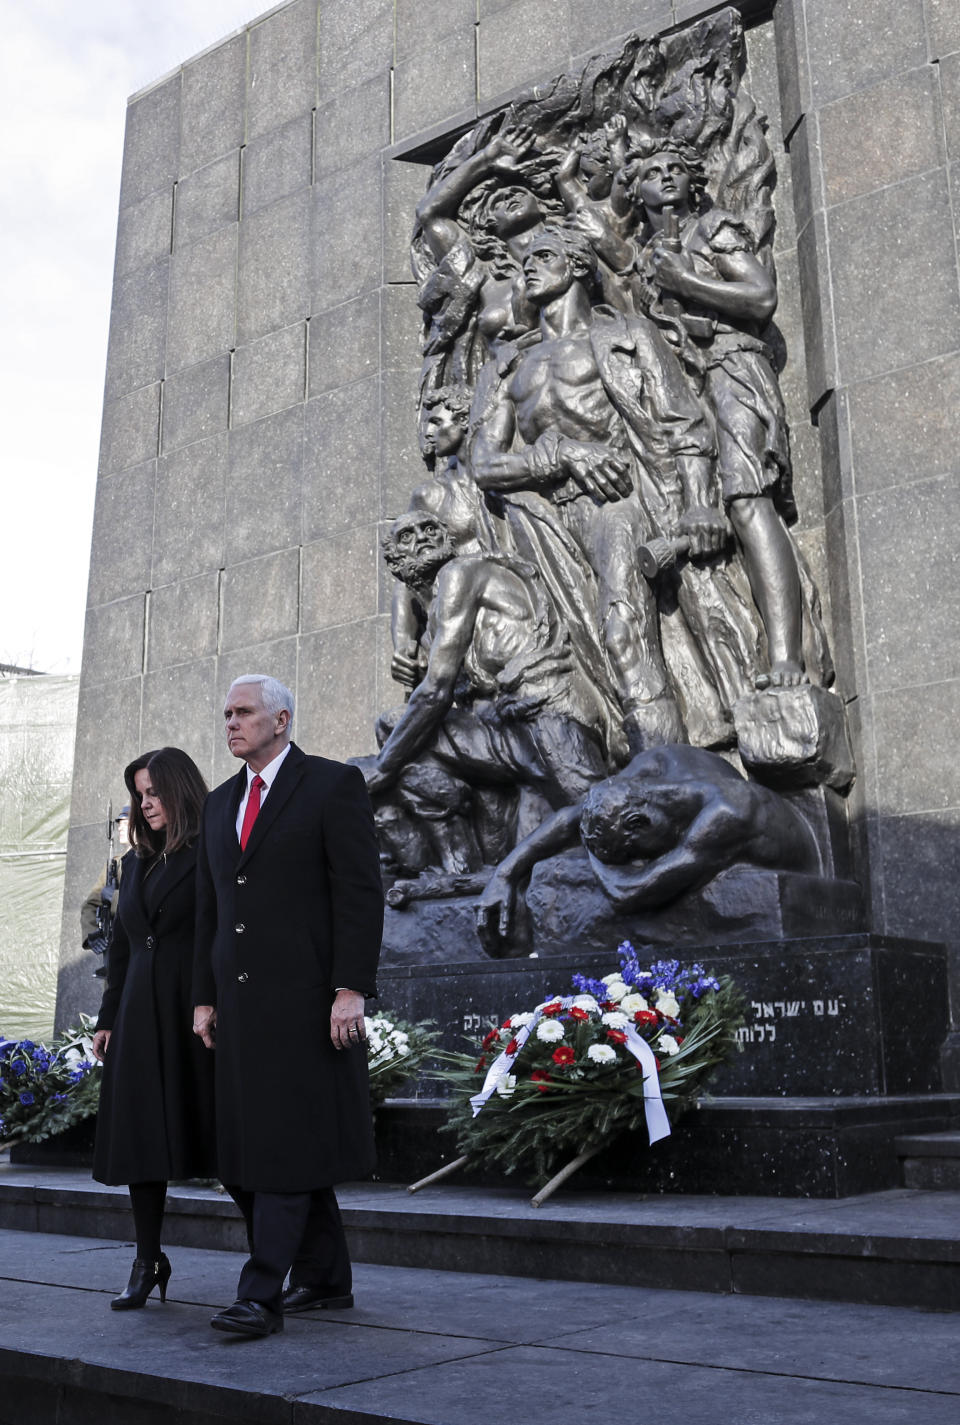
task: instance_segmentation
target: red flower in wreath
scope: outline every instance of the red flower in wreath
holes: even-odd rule
[[[564,1045],[560,1045],[554,1050],[552,1056],[553,1061],[559,1066],[566,1066],[572,1064],[575,1060],[575,1053],[572,1047]]]
[[[635,1023],[642,1028],[656,1026],[658,1022],[658,1017],[656,1012],[648,1009],[637,1011],[634,1016]]]
[[[548,1072],[540,1070],[535,1070],[530,1074],[531,1081],[536,1083],[537,1088],[541,1092],[546,1092],[549,1086],[550,1076]]]
[[[474,1072],[477,1073],[481,1072],[486,1066],[486,1056],[481,1056],[476,1065]]]
[[[577,1006],[572,1006],[569,1012],[571,1018],[580,1021],[588,1021],[590,1017],[589,1013],[585,1010]]]
[[[507,1029],[511,1027],[511,1022],[509,1018],[502,1022],[500,1029]]]
[[[513,1037],[506,1047],[505,1052],[508,1056],[515,1055],[518,1051],[520,1046],[516,1037]]]
[[[627,1041],[627,1036],[624,1031],[616,1029],[608,1029],[606,1036],[608,1040],[618,1044],[625,1044]]]
[[[559,1013],[562,1007],[560,1000],[555,1000],[544,1006],[542,1013],[545,1016],[551,1016]]]
[[[494,1045],[499,1043],[499,1031],[495,1028],[489,1031],[482,1041],[482,1046],[484,1050],[490,1049]]]

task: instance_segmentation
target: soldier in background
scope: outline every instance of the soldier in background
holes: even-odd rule
[[[112,935],[113,919],[121,872],[120,861],[129,847],[128,831],[129,805],[124,805],[116,818],[108,820],[108,856],[103,872],[81,905],[80,916],[82,946],[97,955],[100,961],[94,973],[95,977],[103,978],[106,974],[106,957]]]

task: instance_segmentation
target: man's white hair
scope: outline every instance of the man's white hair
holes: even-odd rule
[[[268,712],[275,714],[284,708],[289,714],[291,724],[294,716],[294,698],[292,692],[284,685],[272,676],[259,674],[238,675],[233,681],[231,686],[242,684],[256,684],[260,686],[263,705]]]

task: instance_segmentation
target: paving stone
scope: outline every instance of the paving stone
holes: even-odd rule
[[[317,8],[315,0],[295,0],[297,2],[276,10],[250,27],[247,84],[247,137],[249,141],[311,109],[317,101]]]
[[[867,87],[879,80],[926,63],[927,56],[922,0],[806,0],[804,5],[812,103],[818,108],[833,100]]]
[[[240,183],[240,151],[236,149],[182,179],[177,185],[174,230],[174,249],[193,243],[222,227],[238,222]]]
[[[171,187],[178,174],[180,129],[180,76],[179,72],[128,103],[121,182],[120,208],[127,207],[159,189]]]
[[[960,763],[954,754],[957,728],[960,724],[960,680],[954,680],[876,693],[873,714],[875,720],[878,757],[879,812],[892,814],[912,813],[960,806]]]
[[[237,342],[245,343],[272,330],[290,325],[304,318],[309,311],[310,231],[310,190],[304,189],[244,219],[240,229],[238,276]]]
[[[389,0],[353,0],[352,4],[320,4],[318,14],[320,101],[325,103],[338,91],[351,87],[372,76],[388,74],[394,55],[394,4]],[[465,0],[451,0],[448,9],[457,10]],[[421,33],[429,33],[428,25],[423,24]]]
[[[120,680],[141,672],[143,663],[144,607],[145,594],[139,593],[130,597],[87,609],[84,633],[84,649],[83,668],[84,678],[93,685]]]
[[[233,358],[230,412],[232,425],[236,427],[302,402],[305,396],[306,368],[307,324],[303,322],[270,333],[245,346],[238,347]]]
[[[172,184],[121,210],[119,215],[115,262],[115,277],[123,276],[168,255],[171,249],[172,220],[174,189]]]
[[[532,85],[536,80],[564,71],[570,51],[567,15],[565,10],[558,10],[551,0],[520,0],[491,10],[489,0],[479,0],[478,99],[481,107],[499,96],[520,86]]]
[[[225,354],[210,361],[175,372],[164,382],[161,433],[161,452],[165,454],[179,447],[225,431],[227,427],[230,375],[230,357]]]
[[[381,174],[379,161],[369,161],[356,169],[339,171],[318,178],[313,189],[313,218],[310,244],[313,258],[311,311],[322,311],[381,283]]]
[[[99,471],[102,477],[141,463],[157,456],[158,448],[161,384],[157,382],[113,400],[105,400],[100,444]]]
[[[960,347],[960,297],[945,175],[941,170],[853,200],[830,212],[829,246],[839,371],[845,385],[894,367],[905,366]]]
[[[300,548],[291,548],[228,567],[223,577],[222,649],[227,652],[273,641],[298,632]]]
[[[216,660],[213,656],[190,662],[178,659],[175,666],[163,666],[148,672],[144,679],[141,730],[141,743],[145,747],[177,746],[186,751],[196,762],[204,777],[208,777],[212,762],[214,737],[219,731],[210,715],[216,696]],[[167,591],[156,591],[151,602],[155,605],[158,594]]]
[[[152,578],[154,586],[176,582],[200,573],[221,568],[224,562],[224,523],[227,438],[220,434],[160,458],[157,469]],[[204,510],[204,520],[196,519],[197,509]]]
[[[306,113],[277,129],[272,130],[247,144],[243,152],[242,185],[242,214],[246,217],[262,208],[309,185],[312,177],[313,113]]]
[[[307,403],[305,414],[304,478],[303,487],[303,539],[306,543],[352,527],[377,521],[380,484],[379,424],[380,380],[375,376],[325,394]]]
[[[300,640],[299,693],[297,712],[300,744],[307,750],[338,759],[376,751],[373,727],[377,713],[375,668],[376,642],[376,620],[366,619],[304,636]]]
[[[919,477],[960,471],[960,449],[956,440],[955,413],[960,407],[960,355],[953,354],[851,386],[848,392],[853,456],[857,491],[867,493]]]
[[[827,205],[835,204],[934,168],[943,162],[941,124],[933,70],[928,66],[897,76],[824,107],[819,114],[820,149]]]
[[[472,23],[444,35],[432,34],[406,58],[399,60],[394,71],[393,106],[393,130],[395,141],[401,141],[406,135],[417,133],[459,114],[476,112],[476,30]]]
[[[182,69],[182,125],[180,147],[180,173],[186,175],[242,144],[244,140],[244,113],[246,82],[247,36],[245,31],[185,64]]]
[[[118,278],[114,284],[108,348],[105,398],[110,400],[156,381],[164,374],[165,331],[170,258],[164,257],[146,267]]]
[[[232,224],[175,253],[172,257],[167,325],[166,364],[168,374],[182,367],[193,365],[228,351],[235,344],[237,295],[237,226]]]
[[[234,429],[230,434],[226,496],[226,559],[229,566],[259,555],[298,544],[300,531],[301,480],[303,445],[303,406],[297,405],[248,425]],[[260,641],[262,634],[245,641]]]
[[[147,671],[151,672],[176,664],[192,662],[216,654],[219,592],[218,572],[210,572],[185,580],[155,588],[150,593],[147,647]]]
[[[302,585],[302,631],[306,633],[371,617],[377,613],[378,565],[380,554],[376,525],[365,525],[304,546]]]
[[[149,588],[151,548],[153,535],[156,462],[151,461],[98,483],[95,500],[93,532],[94,556],[91,561],[87,598],[89,604],[97,606]]]
[[[381,290],[376,288],[349,301],[313,315],[309,323],[309,396],[313,397],[378,373],[380,361],[381,333],[380,326]]]
[[[389,73],[385,71],[349,89],[338,89],[335,98],[319,104],[315,117],[314,172],[319,177],[361,164],[390,142],[390,99],[391,89]]]

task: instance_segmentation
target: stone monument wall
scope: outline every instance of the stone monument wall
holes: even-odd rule
[[[121,767],[140,750],[170,742],[187,748],[214,783],[234,770],[219,733],[221,696],[237,672],[269,671],[297,692],[296,738],[306,749],[340,757],[371,750],[374,715],[401,699],[389,676],[389,582],[379,563],[378,535],[422,476],[415,417],[420,319],[408,256],[414,211],[433,161],[477,118],[637,31],[654,35],[719,7],[662,0],[297,0],[278,7],[129,101],[64,904],[59,1020],[96,1005],[92,958],[78,947],[77,908],[98,870],[106,802],[122,796]],[[960,644],[955,636],[957,441],[951,438],[960,388],[960,299],[953,205],[960,146],[960,10],[948,0],[777,0],[739,5],[748,29],[745,85],[768,116],[779,181],[775,196],[783,369],[801,522],[796,535],[821,589],[860,772],[850,801],[858,862],[874,931],[955,941],[960,774],[951,755],[960,700]]]

